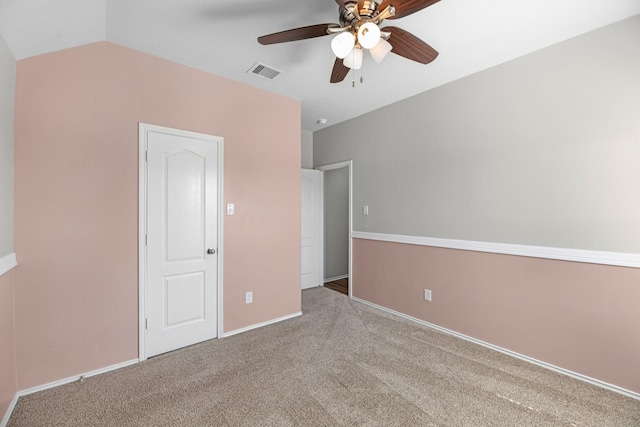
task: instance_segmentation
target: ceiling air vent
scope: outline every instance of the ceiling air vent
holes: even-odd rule
[[[255,75],[272,80],[280,74],[283,73],[282,72],[259,62],[257,62],[246,72]]]

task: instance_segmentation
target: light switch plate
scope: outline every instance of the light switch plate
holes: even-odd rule
[[[227,205],[227,215],[234,215],[235,208],[234,204],[230,203],[228,204]]]

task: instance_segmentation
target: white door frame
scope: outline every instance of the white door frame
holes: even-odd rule
[[[218,193],[217,207],[218,211],[217,254],[218,258],[217,275],[217,337],[221,338],[223,334],[223,255],[224,251],[223,244],[223,226],[224,212],[222,208],[224,199],[223,195],[224,159],[224,139],[220,137],[188,131],[143,123],[139,123],[139,180],[138,191],[139,195],[138,224],[138,243],[139,295],[139,361],[147,360],[146,351],[146,311],[147,255],[146,246],[147,224],[147,136],[149,131],[215,142],[218,147]]]
[[[349,177],[348,181],[349,193],[349,207],[348,230],[349,234],[348,253],[348,272],[349,276],[348,285],[348,294],[349,298],[352,298],[353,281],[352,268],[352,245],[353,223],[353,160],[348,160],[346,161],[324,165],[316,167],[315,170],[326,171],[347,167]],[[321,211],[322,216],[321,245],[321,265],[323,281],[324,284],[324,184],[322,187],[322,198],[321,202],[322,206]]]

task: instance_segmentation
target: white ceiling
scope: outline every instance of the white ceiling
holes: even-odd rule
[[[379,65],[366,56],[362,71],[365,83],[359,84],[359,72],[353,88],[351,74],[340,84],[330,84],[329,79],[334,60],[330,47],[330,36],[262,47],[256,40],[258,36],[301,26],[338,22],[338,7],[333,0],[0,0],[0,33],[17,59],[98,41],[109,41],[300,100],[302,104],[302,128],[311,132],[337,123],[561,41],[640,13],[640,0],[445,0],[407,17],[382,23],[401,27],[421,38],[441,53],[430,65],[422,65],[392,54]],[[275,79],[269,80],[245,73],[257,60],[284,72]],[[316,123],[319,118],[327,118],[326,126]]]

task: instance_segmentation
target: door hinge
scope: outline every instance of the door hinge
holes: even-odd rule
[[[149,151],[145,150],[145,162],[148,162],[148,152]]]
[[[149,329],[148,328],[148,318],[145,318],[145,330]]]
[[[145,246],[148,246],[148,235],[145,234]]]

